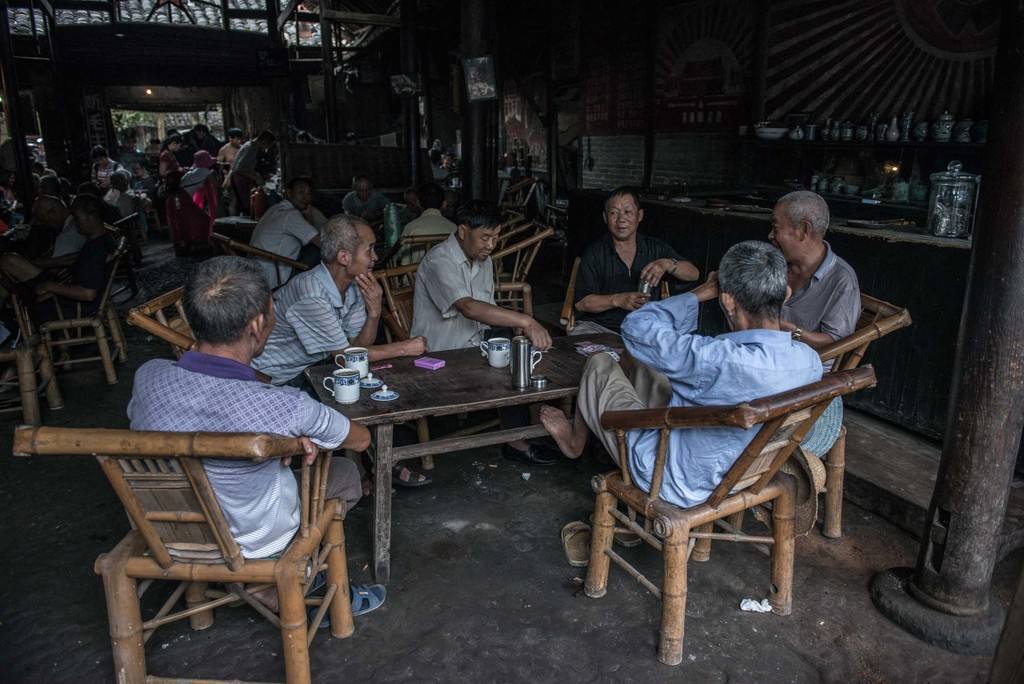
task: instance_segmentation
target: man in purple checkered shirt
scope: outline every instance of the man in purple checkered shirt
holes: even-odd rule
[[[198,265],[184,287],[183,304],[197,343],[176,362],[164,359],[150,360],[137,371],[128,412],[132,429],[183,432],[261,432],[302,438],[308,463],[314,459],[318,448],[365,450],[370,442],[368,430],[295,388],[276,387],[261,382],[249,362],[263,350],[275,322],[270,289],[262,275],[242,258],[220,256]],[[283,552],[299,527],[300,509],[297,482],[286,461],[271,460],[260,463],[230,460],[206,460],[203,465],[233,535],[245,558],[265,558]],[[331,465],[327,491],[328,498],[339,498],[348,511],[361,497],[360,475],[353,460],[337,456]],[[353,587],[355,600],[377,607],[383,600],[383,587]]]

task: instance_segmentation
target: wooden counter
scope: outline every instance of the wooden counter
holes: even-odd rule
[[[928,436],[940,439],[944,431],[956,341],[970,258],[970,241],[944,238],[887,230],[874,230],[842,226],[842,218],[834,215],[827,239],[836,253],[847,260],[856,271],[863,292],[909,309],[915,324],[873,344],[866,361],[875,365],[878,387],[858,393],[847,401],[850,405]],[[687,206],[683,203],[653,200],[644,202],[645,218],[639,230],[667,241],[681,254],[695,263],[703,274],[715,268],[729,246],[747,239],[767,240],[771,214],[736,212]],[[582,191],[571,196],[569,215],[569,258],[577,257],[587,243],[601,236],[607,230],[601,217],[604,193]],[[712,335],[724,331],[724,322],[717,308],[703,306],[700,331]]]

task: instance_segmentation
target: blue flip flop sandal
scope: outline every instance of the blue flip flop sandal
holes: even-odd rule
[[[379,584],[369,585],[350,585],[350,594],[352,602],[352,613],[354,617],[366,614],[378,608],[384,603],[386,596],[386,586]],[[321,629],[331,626],[329,612],[324,615],[320,625]],[[317,611],[317,607],[310,609],[308,618],[311,623]]]

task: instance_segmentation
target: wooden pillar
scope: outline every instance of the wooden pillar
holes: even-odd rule
[[[432,144],[435,137],[434,114],[433,108],[434,104],[431,89],[431,82],[427,46],[425,41],[421,41],[419,55],[419,80],[424,111],[423,120],[423,125],[425,132],[425,138],[428,146]]]
[[[323,84],[325,121],[324,128],[324,137],[329,143],[338,141],[337,120],[336,114],[337,106],[335,83],[334,37],[333,24],[321,11],[320,23]],[[321,9],[330,9],[329,0],[321,0]]]
[[[489,171],[494,168],[495,160],[489,158],[492,154],[487,143],[496,136],[488,129],[493,120],[494,101],[468,103],[468,93],[463,117],[462,160],[463,199],[485,199],[493,201],[497,198],[494,189],[496,180]],[[461,41],[463,59],[493,54],[493,4],[487,0],[461,0]]]
[[[420,182],[420,124],[418,94],[404,96],[403,107],[404,142],[406,152],[406,161],[412,185],[418,186]],[[400,0],[400,44],[402,72],[412,78],[416,78],[419,73],[416,23],[417,19],[417,0]],[[421,88],[427,85],[421,82]]]
[[[553,204],[557,198],[558,188],[558,124],[557,107],[555,101],[555,91],[554,76],[556,71],[555,67],[553,49],[555,32],[559,31],[563,25],[559,16],[549,6],[548,17],[548,51],[546,89],[546,107],[547,141],[548,151],[547,166],[549,185],[549,202]]]
[[[20,202],[24,204],[27,218],[27,211],[31,206],[33,198],[31,175],[31,158],[26,144],[19,117],[20,102],[17,72],[13,51],[13,40],[9,23],[7,0],[0,0],[0,72],[3,84],[3,104],[9,133],[13,141],[15,169],[8,169],[16,173],[16,186]]]
[[[1004,0],[995,82],[992,91],[992,131],[986,150],[984,177],[993,180],[982,193],[960,328],[946,437],[917,563],[912,573],[889,571],[873,579],[872,594],[879,609],[900,625],[929,642],[963,653],[992,654],[1002,625],[1002,608],[990,598],[990,589],[1024,417],[1024,287],[1024,165],[1024,140],[1016,130],[1024,109],[1024,2]]]
[[[752,74],[751,110],[752,122],[755,124],[765,119],[766,78],[767,66],[768,35],[770,30],[769,7],[769,0],[757,0],[755,10],[755,29]]]

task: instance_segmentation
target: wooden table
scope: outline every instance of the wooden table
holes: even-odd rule
[[[323,380],[337,368],[333,365],[314,366],[304,371],[320,400],[358,423],[375,428],[376,462],[375,495],[373,517],[373,553],[375,577],[378,582],[387,583],[390,574],[391,508],[391,470],[394,464],[407,460],[547,435],[541,424],[478,434],[434,439],[424,443],[393,448],[393,425],[423,417],[439,416],[557,400],[575,396],[586,358],[575,351],[574,346],[582,341],[591,341],[619,347],[622,341],[614,334],[554,338],[554,347],[544,355],[533,373],[546,375],[549,384],[543,389],[514,390],[508,368],[496,369],[489,366],[478,349],[464,349],[429,353],[431,357],[444,359],[447,366],[434,372],[413,366],[413,358],[392,359],[393,368],[373,373],[401,396],[393,402],[377,402],[370,399],[371,390],[362,390],[360,401],[354,404],[338,404],[324,388]]]

